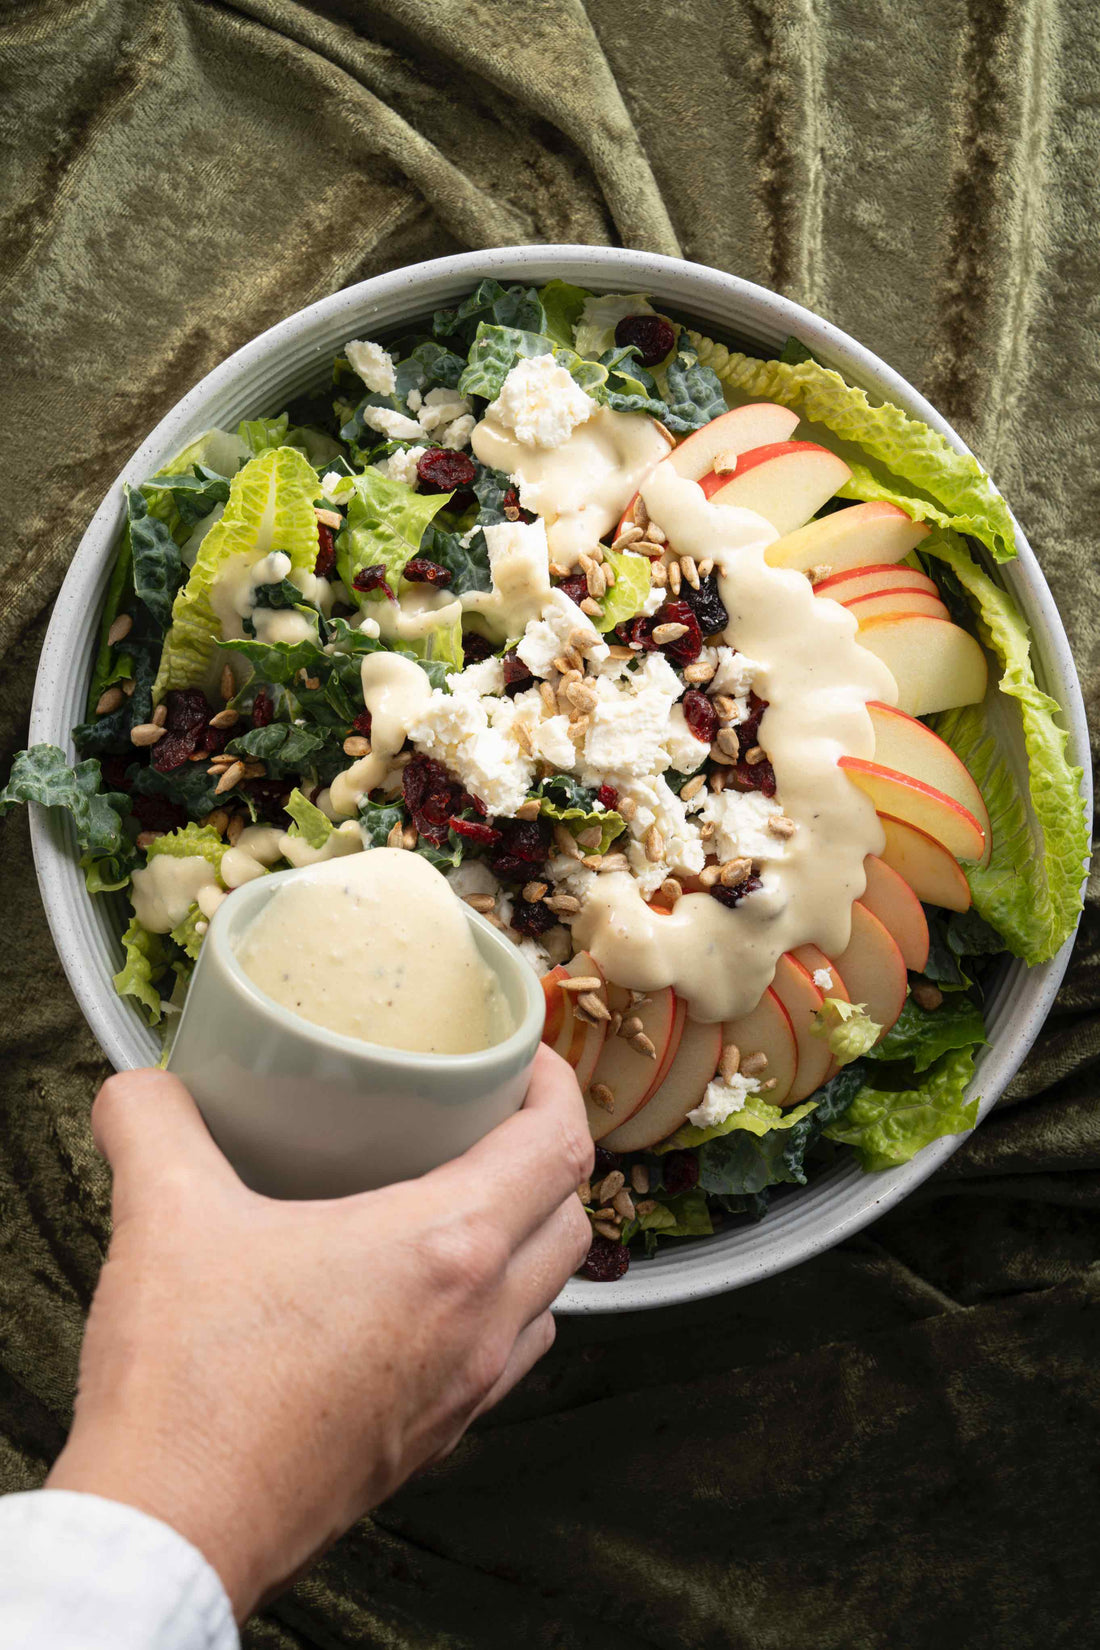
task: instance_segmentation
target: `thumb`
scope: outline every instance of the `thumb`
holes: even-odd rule
[[[205,1190],[216,1184],[240,1187],[239,1180],[213,1140],[189,1092],[177,1077],[152,1068],[120,1072],[104,1082],[92,1106],[91,1123],[96,1146],[109,1163],[114,1174],[114,1213],[117,1222],[138,1203],[200,1184]]]

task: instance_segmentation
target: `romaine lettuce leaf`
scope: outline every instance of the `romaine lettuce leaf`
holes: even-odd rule
[[[601,615],[595,622],[599,631],[606,632],[638,613],[650,592],[652,581],[650,560],[645,556],[627,551],[617,552],[605,549],[603,561],[614,571],[615,582],[601,600]]]
[[[833,997],[826,997],[811,1026],[811,1033],[825,1040],[838,1063],[843,1066],[866,1054],[874,1047],[883,1028],[869,1017],[864,1004],[856,1004]]]
[[[974,1052],[972,1047],[951,1049],[927,1070],[920,1085],[889,1088],[862,1087],[842,1117],[824,1127],[826,1138],[854,1147],[864,1169],[873,1171],[903,1164],[934,1139],[973,1128],[977,1120],[978,1098],[965,1099],[965,1091],[973,1076]]]
[[[657,314],[648,298],[641,294],[605,294],[588,296],[574,327],[574,347],[582,356],[598,358],[615,345],[615,329],[619,322],[629,316]]]
[[[586,290],[555,278],[539,290],[538,294],[544,313],[544,330],[559,347],[575,349],[575,328],[591,295]]]
[[[971,771],[989,808],[992,826],[992,853],[988,866],[964,865],[976,911],[1002,935],[1010,950],[1032,965],[1051,958],[1071,933],[1081,910],[1085,864],[1089,851],[1089,824],[1079,790],[1083,772],[1066,761],[1067,733],[1057,724],[1058,703],[1037,686],[1032,665],[1027,625],[1011,597],[992,582],[955,538],[937,535],[926,542],[929,556],[947,565],[968,594],[978,615],[980,636],[1004,667],[1000,682],[983,703],[944,713],[935,719],[935,728]],[[995,737],[996,720],[1004,711],[1002,695],[1018,704],[1028,764],[1028,795],[1025,799]]]
[[[72,816],[79,849],[99,859],[114,856],[125,851],[128,845],[121,821],[130,814],[129,800],[126,794],[103,791],[100,762],[92,758],[72,766],[61,748],[48,744],[38,744],[18,753],[13,762],[8,782],[0,794],[0,818],[18,803],[36,802],[43,806],[63,808]]]
[[[157,836],[147,850],[147,861],[164,854],[177,858],[203,857],[209,862],[216,872],[220,872],[221,860],[228,846],[213,827],[189,823],[187,825]]]
[[[599,846],[588,851],[601,854],[607,853],[611,845],[626,827],[621,816],[614,810],[588,810],[581,806],[561,804],[544,795],[541,802],[541,814],[546,818],[564,823],[573,835],[577,836],[584,830],[599,827],[602,833]]]
[[[169,938],[184,951],[192,961],[197,959],[206,933],[207,921],[197,903],[193,902],[183,920],[170,931]]]
[[[703,1127],[686,1122],[667,1140],[653,1149],[659,1156],[673,1150],[697,1147],[711,1141],[741,1131],[759,1138],[771,1132],[789,1130],[816,1109],[812,1098],[786,1111],[770,1102],[762,1091],[746,1095],[744,1106],[720,1123]]]
[[[922,1009],[912,996],[907,998],[899,1018],[878,1045],[867,1051],[869,1058],[882,1061],[910,1061],[916,1074],[924,1073],[947,1050],[983,1045],[986,1041],[984,1019],[980,1008],[968,995],[958,993],[946,997],[938,1008],[931,1010]]]
[[[705,1193],[697,1187],[689,1191],[671,1196],[645,1200],[654,1202],[655,1207],[637,1214],[635,1219],[623,1228],[622,1241],[627,1241],[637,1231],[658,1233],[661,1237],[680,1238],[712,1235],[713,1225]]]
[[[852,480],[840,491],[843,497],[892,501],[916,519],[933,522],[979,538],[999,561],[1015,555],[1014,530],[1006,503],[972,456],[958,454],[937,432],[888,403],[875,405],[864,391],[847,383],[839,373],[808,360],[796,365],[744,356],[691,332],[701,362],[713,369],[724,386],[745,399],[774,401],[798,411],[803,420],[822,428],[809,433],[827,445],[853,443],[857,451],[837,447],[853,469]]]
[[[286,802],[286,811],[294,822],[290,834],[298,834],[312,849],[323,849],[332,833],[333,825],[326,815],[310,801],[299,789],[295,788]]]
[[[169,957],[162,935],[150,933],[134,917],[122,936],[125,959],[123,968],[113,976],[113,985],[118,995],[133,997],[144,1007],[149,1024],[156,1025],[162,1019],[161,994],[156,984],[169,969]]]
[[[386,568],[386,580],[394,594],[406,562],[419,553],[422,537],[433,517],[449,502],[450,494],[421,494],[371,468],[354,478],[354,491],[349,502],[346,524],[337,537],[337,571],[348,591],[359,605],[367,607],[379,601],[389,600],[381,590],[362,593],[354,591],[354,577],[366,568],[381,564]]]
[[[250,565],[276,548],[288,555],[295,570],[313,572],[318,550],[316,514],[312,503],[318,491],[317,473],[301,453],[290,447],[277,447],[250,461],[234,476],[223,515],[202,540],[187,582],[176,597],[154,688],[154,698],[159,700],[168,689],[192,686],[211,688],[220,668],[216,646],[221,637],[221,626],[210,599],[217,578],[236,557]]]

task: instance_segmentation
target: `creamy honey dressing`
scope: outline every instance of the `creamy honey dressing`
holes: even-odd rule
[[[283,1006],[328,1029],[375,1044],[418,1052],[453,1054],[479,1051],[502,1041],[515,1029],[498,981],[477,948],[467,915],[442,875],[419,855],[378,847],[341,862],[330,861],[282,884],[248,927],[237,950],[241,966],[258,987]]]
[[[381,651],[364,656],[361,666],[361,680],[365,706],[371,715],[371,751],[335,777],[328,793],[319,798],[319,805],[336,818],[351,818],[357,813],[360,800],[382,783],[394,757],[403,745],[409,727],[422,713],[430,698],[432,689],[427,675],[415,661],[398,654]]]
[[[836,762],[842,754],[872,757],[875,740],[865,701],[897,702],[896,684],[889,670],[856,642],[856,621],[837,603],[817,599],[804,575],[766,565],[764,548],[778,535],[756,512],[709,504],[696,483],[682,479],[666,464],[654,470],[641,487],[646,507],[682,555],[714,559],[729,620],[726,640],[761,665],[755,690],[770,702],[759,735],[775,769],[778,800],[797,827],[781,860],[765,867],[762,888],[731,910],[706,893],[685,895],[668,916],[649,909],[630,875],[612,872],[595,882],[573,926],[574,941],[591,952],[610,979],[628,988],[650,990],[670,985],[687,1000],[691,1014],[704,1022],[737,1018],[753,1008],[772,979],[780,954],[808,941],[834,957],[845,949],[850,935],[851,903],[865,890],[864,857],[883,848],[883,831],[870,800],[852,785]]]
[[[185,920],[191,907],[208,889],[221,893],[213,866],[204,858],[193,855],[182,857],[161,853],[150,858],[147,865],[133,872],[131,897],[137,921],[150,933],[167,933]]]
[[[470,439],[473,452],[480,461],[517,479],[521,504],[546,520],[551,560],[570,569],[615,526],[643,478],[669,449],[669,438],[651,418],[600,408],[556,448],[533,447],[522,442],[495,420],[485,419],[476,426]]]

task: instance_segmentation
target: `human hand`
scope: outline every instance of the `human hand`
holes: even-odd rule
[[[499,1400],[549,1348],[555,1333],[549,1305],[590,1246],[589,1222],[574,1191],[591,1170],[593,1151],[575,1078],[564,1061],[542,1046],[524,1107],[461,1157],[416,1180],[330,1202],[279,1202],[247,1190],[217,1149],[182,1083],[150,1069],[114,1075],[100,1090],[92,1115],[94,1138],[114,1170],[114,1233],[86,1327],[73,1429],[47,1486],[88,1492],[136,1506],[171,1525],[198,1547],[220,1574],[239,1620],[419,1468],[451,1450],[473,1418]]]

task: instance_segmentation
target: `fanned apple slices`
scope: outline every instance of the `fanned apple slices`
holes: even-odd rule
[[[886,838],[881,855],[866,857],[866,892],[853,905],[849,945],[834,959],[808,943],[781,957],[771,986],[751,1013],[723,1025],[696,1023],[670,987],[639,997],[605,981],[587,952],[545,975],[547,1041],[573,1065],[585,1097],[592,1136],[619,1153],[647,1150],[673,1134],[700,1101],[731,1044],[765,1083],[769,1101],[790,1106],[807,1098],[838,1069],[827,1043],[814,1030],[825,996],[860,1003],[884,1031],[894,1024],[906,999],[908,970],[921,972],[928,962],[929,934],[923,903],[965,912],[971,900],[961,861],[987,863],[991,847],[989,815],[977,784],[954,752],[918,717],[980,701],[988,686],[985,655],[973,636],[953,623],[933,579],[907,561],[930,530],[888,502],[862,502],[817,518],[816,513],[841,489],[852,473],[840,457],[815,443],[793,439],[799,418],[788,409],[767,402],[735,408],[688,436],[662,461],[699,485],[713,504],[747,506],[771,523],[779,535],[765,551],[769,564],[813,576],[815,595],[843,605],[858,622],[857,640],[886,664],[898,684],[899,704],[869,704],[875,739],[874,759],[842,757],[844,772],[875,804]],[[598,981],[598,1005],[568,986],[568,979]],[[621,517],[619,533],[633,522],[636,494]]]

